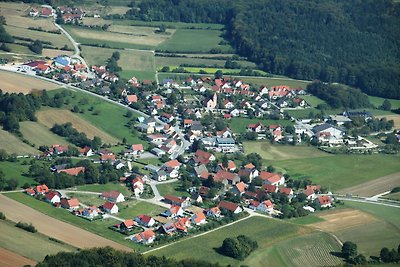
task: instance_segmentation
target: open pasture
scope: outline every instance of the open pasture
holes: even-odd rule
[[[3,92],[16,93],[22,93],[27,94],[32,92],[32,90],[53,90],[59,88],[60,86],[46,81],[24,75],[19,74],[5,71],[0,71],[0,88]]]
[[[27,265],[31,266],[36,265],[36,262],[32,260],[17,254],[8,250],[1,248],[0,249],[0,266],[5,267],[25,266]]]
[[[272,145],[269,141],[263,140],[265,141],[251,141],[243,142],[244,150],[245,154],[258,153],[263,159],[274,160],[281,160],[301,158],[305,158],[322,157],[331,156],[331,154],[326,153],[312,146],[304,146],[300,145],[294,146],[281,145],[277,144]]]
[[[73,126],[76,129],[80,132],[84,132],[89,138],[93,138],[95,135],[101,138],[102,142],[113,144],[117,143],[118,141],[117,139],[104,132],[98,128],[96,126],[81,118],[77,115],[68,110],[54,109],[47,109],[42,111],[37,112],[37,117],[39,122],[49,128],[53,127],[55,123],[60,124],[71,122]]]
[[[33,178],[26,175],[24,174],[27,174],[29,169],[29,165],[28,164],[24,164],[22,163],[26,160],[24,159],[19,159],[19,160],[15,162],[5,161],[1,161],[0,164],[0,169],[4,172],[5,178],[6,179],[16,179],[18,182],[18,188],[20,188],[26,183],[30,185],[36,185],[37,183]],[[27,158],[26,161],[30,161]]]
[[[160,206],[141,201],[140,201],[133,200],[125,202],[121,203],[120,208],[118,213],[118,217],[125,219],[133,219],[138,216],[142,214],[145,214],[149,216],[154,216],[158,215],[166,209]]]
[[[18,155],[36,155],[40,153],[39,151],[29,145],[24,143],[19,139],[15,136],[8,132],[1,129],[0,130],[0,148],[5,149],[7,153],[11,154],[14,153]]]
[[[63,138],[51,132],[48,127],[36,122],[26,121],[24,122],[20,122],[20,130],[23,135],[25,139],[29,140],[29,142],[35,145],[35,147],[39,148],[39,146],[44,145],[50,146],[54,144],[67,145],[71,144]]]
[[[188,65],[199,66],[204,65],[207,67],[212,67],[217,66],[220,68],[224,68],[225,62],[226,64],[226,60],[216,59],[205,58],[187,57],[173,57],[157,56],[155,57],[156,63],[157,68],[161,68],[165,66],[170,66],[171,71],[174,68],[184,64]],[[256,67],[254,63],[247,61],[236,61],[243,67]],[[200,66],[198,70],[202,69],[204,70],[205,69],[201,67]],[[227,72],[232,70],[230,70],[226,69]],[[187,69],[187,67],[184,68]]]
[[[294,88],[306,88],[306,86],[310,83],[309,81],[297,80],[289,78],[283,77],[270,77],[272,78],[264,77],[241,77],[242,82],[248,83],[259,86],[263,86],[270,87],[274,86],[285,85]]]

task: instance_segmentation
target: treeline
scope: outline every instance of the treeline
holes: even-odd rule
[[[99,149],[102,144],[101,138],[96,136],[91,140],[87,137],[85,133],[77,131],[72,125],[69,121],[68,123],[63,124],[59,125],[60,124],[55,124],[51,129],[52,132],[63,137],[67,137],[67,140],[75,145],[79,147],[83,147],[88,146],[95,150]]]
[[[348,109],[366,108],[371,107],[371,103],[370,103],[367,95],[363,93],[358,89],[343,86],[339,85],[328,84],[320,82],[313,82],[307,86],[307,91],[312,94],[324,100],[333,108],[350,108]]]
[[[151,256],[146,257],[137,253],[125,252],[116,250],[110,247],[105,247],[101,248],[95,248],[82,250],[78,252],[60,252],[55,255],[47,255],[44,260],[36,266],[39,267],[62,266],[66,267],[85,266],[122,266],[133,267],[152,266],[175,267],[190,267],[194,266],[201,267],[219,267],[219,264],[214,264],[199,260],[187,259],[179,261],[163,257]]]
[[[14,41],[13,37],[9,34],[6,31],[4,26],[6,23],[5,18],[2,16],[0,16],[0,43],[10,43]]]
[[[64,99],[67,93],[66,92],[56,93],[53,97],[49,97],[46,90],[44,90],[25,95],[21,93],[17,94],[12,92],[12,94],[8,93],[3,94],[0,88],[0,124],[2,124],[4,130],[16,133],[20,133],[19,132],[20,127],[19,122],[24,121],[36,121],[37,119],[35,113],[42,105],[60,108],[64,103]]]
[[[191,23],[218,23],[225,24],[232,15],[233,8],[230,0],[221,0],[217,1],[211,0],[187,0],[183,1],[175,0],[164,0],[160,1],[150,0],[143,0],[138,5],[139,10],[135,7],[131,9],[127,12],[125,17],[129,19],[138,19],[146,21],[150,21],[154,20],[159,21],[173,21]]]
[[[127,12],[126,17],[134,19],[165,21],[223,23],[226,27],[226,37],[241,56],[245,56],[258,64],[261,69],[274,74],[285,75],[298,79],[312,80],[317,79],[327,82],[338,82],[359,88],[364,92],[373,95],[400,99],[400,27],[396,26],[400,24],[400,6],[390,0],[329,0],[325,1],[311,0],[268,0],[264,1],[252,0],[223,1],[201,0],[180,1],[174,0],[145,0]]]

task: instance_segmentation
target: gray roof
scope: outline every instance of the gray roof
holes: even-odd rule
[[[324,123],[325,124],[318,125],[313,127],[312,131],[315,133],[323,131],[330,128],[334,128],[338,130],[343,131],[337,127],[334,126],[330,124]]]
[[[224,144],[229,143],[233,143],[234,145],[235,141],[233,138],[216,138],[217,143],[226,143]]]

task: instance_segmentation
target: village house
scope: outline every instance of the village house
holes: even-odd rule
[[[218,205],[219,209],[221,209],[226,210],[235,214],[237,214],[243,211],[243,209],[237,204],[232,202],[226,201],[221,201]]]
[[[136,222],[134,220],[130,219],[124,221],[119,224],[119,230],[122,232],[127,232],[131,231],[134,227],[135,225],[136,227]]]
[[[81,156],[84,156],[89,157],[93,155],[94,155],[94,153],[92,149],[88,146],[86,146],[83,148],[78,149]]]
[[[79,205],[79,200],[76,198],[70,199],[62,198],[60,202],[61,206],[62,207],[69,210],[75,210],[79,209],[80,203]]]
[[[46,193],[45,197],[45,201],[52,204],[60,203],[61,199],[60,198],[60,194],[58,192],[54,191],[49,191],[51,192]]]
[[[103,192],[100,196],[100,197],[109,201],[117,203],[125,201],[123,194],[115,190],[111,190],[113,191]]]
[[[132,190],[134,191],[135,195],[138,195],[143,193],[144,189],[144,183],[143,179],[139,178],[141,177],[137,177],[132,180]]]
[[[119,209],[116,203],[107,201],[107,202],[102,205],[101,207],[104,211],[104,212],[112,214],[118,213]]]
[[[337,127],[326,123],[319,125],[313,127],[312,131],[314,132],[314,136],[317,138],[319,142],[323,143],[336,144],[340,144],[343,142],[343,138],[345,134],[345,132]]]
[[[43,184],[41,185],[35,186],[33,190],[34,190],[35,194],[39,195],[43,195],[49,192],[49,187],[48,189],[47,185]]]
[[[181,206],[171,205],[171,207],[167,210],[160,214],[163,216],[169,218],[175,218],[183,216],[184,211]]]
[[[214,93],[213,97],[210,99],[206,99],[204,103],[205,106],[207,110],[212,110],[216,108],[218,104],[218,98],[216,93]]]
[[[149,229],[148,229],[134,236],[133,236],[131,240],[138,243],[142,243],[147,245],[153,243],[155,239],[156,235],[153,230]]]
[[[99,216],[100,212],[100,209],[95,206],[89,206],[81,211],[81,216],[91,219],[93,219],[98,216]]]
[[[278,174],[264,171],[261,171],[259,175],[263,182],[263,184],[268,184],[278,186],[282,185],[285,183],[285,179],[283,175]]]
[[[144,152],[144,149],[142,144],[133,144],[131,147],[132,154],[135,156],[137,156]]]
[[[135,95],[126,95],[125,100],[125,102],[129,105],[134,104],[132,103],[137,103],[138,101],[138,97]]]
[[[266,128],[262,123],[259,122],[255,124],[250,124],[247,126],[247,130],[249,131],[258,133],[265,132]]]
[[[213,179],[214,181],[223,183],[226,186],[230,184],[231,185],[235,185],[235,184],[240,182],[240,178],[238,175],[238,174],[222,170],[220,170],[214,175]]]
[[[256,210],[257,209],[259,211],[268,213],[272,213],[272,212],[274,208],[274,207],[273,203],[269,200],[266,200],[262,202],[257,206]]]
[[[191,217],[191,220],[192,224],[197,225],[201,225],[206,223],[206,217],[202,211],[201,211],[199,212],[198,212],[194,215]]]
[[[328,208],[332,206],[332,201],[331,197],[327,195],[322,195],[324,196],[319,196],[317,199],[317,200],[319,203],[322,209],[323,208]]]
[[[197,150],[193,157],[194,162],[197,164],[205,164],[205,165],[216,159],[214,155],[208,152],[201,150]]]
[[[144,214],[141,214],[135,218],[135,221],[139,224],[145,227],[151,227],[156,223],[154,219],[151,217]]]
[[[187,197],[185,198],[182,197],[182,198],[170,195],[171,194],[168,194],[164,196],[164,202],[172,205],[177,206],[184,208],[186,208],[190,206],[191,205],[190,200],[191,199]]]
[[[246,189],[246,184],[242,182],[237,183],[235,186],[232,187],[231,192],[235,195],[241,196],[245,193]]]
[[[81,173],[84,173],[85,171],[85,167],[76,167],[72,168],[64,169],[61,170],[57,170],[57,173],[64,173],[72,176],[76,176]]]
[[[214,218],[218,218],[221,217],[221,211],[219,207],[214,207],[207,210],[206,215],[208,217]]]

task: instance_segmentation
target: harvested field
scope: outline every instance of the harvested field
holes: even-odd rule
[[[339,193],[347,194],[351,194],[359,196],[369,197],[372,196],[389,191],[395,187],[400,185],[400,171],[392,174],[381,177],[368,182],[364,183],[351,187],[340,190],[339,189]]]
[[[0,88],[3,92],[16,93],[22,93],[27,94],[34,90],[53,90],[59,88],[60,86],[53,83],[48,82],[35,78],[24,75],[4,71],[0,71]]]
[[[26,121],[24,122],[20,122],[20,130],[24,138],[28,140],[38,148],[42,145],[50,146],[54,144],[67,145],[71,144],[64,138],[57,135],[52,132],[45,126],[36,122]]]
[[[30,259],[24,257],[8,250],[1,248],[0,249],[0,266],[5,267],[9,267],[22,266],[29,265],[33,266],[36,265],[36,262]]]
[[[11,220],[16,222],[21,221],[32,223],[38,230],[38,231],[79,248],[84,248],[108,246],[121,250],[128,251],[132,251],[132,250],[113,241],[104,238],[79,228],[53,218],[37,211],[31,208],[9,198],[3,195],[0,195],[0,210],[5,213],[6,217]]]
[[[73,51],[60,50],[52,49],[43,49],[42,55],[45,57],[49,57],[52,58],[61,55],[67,55],[71,56],[73,53]]]
[[[386,118],[388,120],[393,120],[394,122],[394,128],[396,129],[400,129],[400,115],[386,115],[384,116],[375,116],[378,118]]]
[[[48,109],[46,110],[37,112],[37,117],[39,122],[44,125],[50,128],[56,123],[61,124],[71,122],[74,128],[80,132],[84,132],[88,137],[92,139],[95,135],[101,138],[102,142],[113,144],[118,143],[118,140],[98,128],[90,123],[81,118],[77,115],[68,110],[54,109]]]
[[[9,154],[15,153],[18,155],[25,155],[30,154],[34,155],[39,154],[39,151],[32,147],[27,144],[24,143],[19,139],[10,133],[1,129],[0,130],[0,146],[1,148],[6,150]]]
[[[310,225],[312,226],[325,231],[332,232],[343,230],[363,225],[369,223],[378,221],[378,219],[367,213],[354,209],[338,209],[340,210],[329,211],[328,213],[318,216],[325,220],[325,221],[312,224]]]

